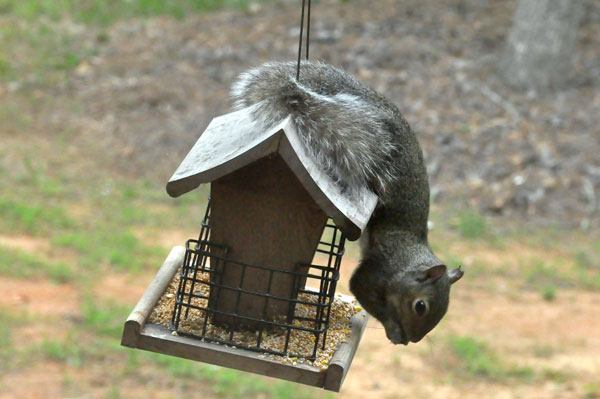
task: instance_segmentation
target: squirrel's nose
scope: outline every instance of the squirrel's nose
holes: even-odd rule
[[[401,326],[393,324],[385,324],[385,330],[387,338],[394,344],[400,344],[407,345],[409,342],[409,338],[403,330]]]

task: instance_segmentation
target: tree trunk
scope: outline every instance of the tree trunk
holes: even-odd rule
[[[507,46],[499,64],[499,72],[505,83],[514,88],[542,92],[562,88],[567,83],[577,43],[577,31],[584,12],[583,0],[519,0],[507,41]]]

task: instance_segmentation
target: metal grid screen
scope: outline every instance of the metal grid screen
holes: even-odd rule
[[[331,220],[327,223],[312,264],[302,266],[303,272],[279,270],[268,266],[247,264],[228,259],[226,247],[210,242],[210,205],[209,201],[198,240],[187,240],[184,262],[179,274],[179,283],[170,325],[179,335],[188,336],[207,341],[264,353],[315,360],[319,345],[325,348],[331,308],[339,275],[339,271],[344,250],[345,238]],[[259,296],[265,300],[261,319],[239,315],[238,308],[242,294]],[[246,270],[257,267],[269,276],[267,291],[261,293],[243,288]],[[295,289],[288,298],[270,294],[273,279],[279,273],[292,275]],[[212,306],[222,289],[238,293],[234,312],[218,311]],[[287,315],[270,320],[265,317],[269,301],[286,301],[290,310]],[[239,285],[230,287],[221,283],[223,267],[234,267],[241,269]],[[233,321],[226,326],[215,327],[211,322],[214,315],[223,315]],[[276,348],[264,346],[266,336],[279,338],[280,345]],[[250,321],[259,326],[255,332],[242,331],[239,327]],[[299,340],[304,341],[304,346],[290,345]]]

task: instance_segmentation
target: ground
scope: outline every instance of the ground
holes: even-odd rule
[[[227,1],[225,9],[210,11],[196,8],[194,1],[62,2],[0,0],[0,297],[0,398],[133,398],[138,397],[291,398],[328,397],[323,391],[119,347],[122,324],[171,247],[197,235],[206,199],[205,188],[175,200],[165,195],[164,184],[211,117],[228,112],[227,88],[239,72],[264,60],[295,57],[299,2],[277,1],[254,3]],[[466,276],[452,288],[450,310],[441,324],[420,343],[403,347],[388,343],[381,325],[371,320],[339,398],[600,398],[600,242],[597,193],[600,186],[600,56],[600,7],[588,0],[570,88],[547,96],[507,90],[494,71],[515,1],[378,1],[376,8],[366,1],[316,1],[313,11],[311,55],[342,66],[394,100],[416,131],[424,149],[433,193],[430,241],[436,253],[452,267],[462,263]],[[355,245],[344,258],[339,289],[347,293],[348,279],[359,257]]]
[[[447,317],[423,342],[406,347],[389,344],[381,325],[371,319],[340,396],[344,398],[402,398],[406,397],[473,398],[485,397],[594,398],[599,393],[597,377],[600,370],[600,333],[600,319],[597,315],[600,298],[598,289],[586,290],[574,279],[558,278],[552,295],[528,285],[537,283],[514,263],[533,262],[551,265],[562,259],[568,264],[569,252],[511,239],[501,244],[475,239],[466,240],[453,233],[445,233],[445,239],[452,237],[457,243],[442,251],[465,259],[466,277],[453,290],[451,306]],[[34,280],[11,277],[2,277],[0,307],[11,328],[13,355],[7,359],[0,388],[1,398],[72,397],[137,397],[141,391],[146,397],[220,395],[214,388],[224,383],[207,376],[205,369],[191,370],[178,375],[177,366],[165,366],[155,359],[149,364],[136,358],[146,356],[118,347],[118,333],[127,309],[131,309],[150,281],[154,267],[138,273],[112,273],[93,282],[90,292],[82,293],[79,280],[58,284],[43,278]],[[34,249],[43,253],[49,249],[50,244],[38,238],[2,236],[0,241],[4,247],[30,253]],[[340,291],[347,292],[347,282],[356,259],[350,256],[343,263]],[[83,304],[90,294],[99,305],[97,310]],[[186,233],[174,231],[169,233],[174,244]],[[308,390],[305,395],[323,395],[319,390]],[[267,389],[262,397],[279,397]],[[114,310],[116,301],[125,307],[122,311]],[[230,394],[232,387],[222,389]]]

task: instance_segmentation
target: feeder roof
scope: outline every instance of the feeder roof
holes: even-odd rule
[[[179,166],[167,184],[167,193],[173,197],[178,197],[196,188],[201,184],[208,183],[227,175],[264,157],[273,154],[279,154],[313,199],[344,233],[352,241],[360,236],[376,206],[378,197],[365,186],[354,190],[343,190],[310,156],[300,138],[290,115],[272,128],[264,129],[250,117],[253,106],[235,112],[214,118]]]

